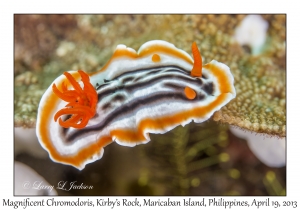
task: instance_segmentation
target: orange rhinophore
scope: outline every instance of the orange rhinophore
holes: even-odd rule
[[[191,76],[196,77],[201,77],[202,75],[202,59],[201,54],[196,44],[196,42],[193,42],[192,47],[192,51],[194,59],[194,63],[193,68],[191,72]]]
[[[71,74],[65,71],[64,74],[67,78],[74,88],[74,90],[68,90],[64,82],[62,85],[62,92],[59,91],[55,84],[53,84],[52,89],[55,94],[64,101],[69,102],[65,107],[57,112],[54,116],[55,122],[59,117],[59,124],[63,127],[67,128],[71,127],[80,129],[85,127],[90,119],[95,115],[95,110],[98,99],[97,93],[95,89],[91,84],[89,80],[89,76],[81,70],[78,71],[82,79],[83,85],[84,83],[84,88],[82,89],[77,81],[73,78]],[[64,121],[60,118],[63,115],[72,115]]]

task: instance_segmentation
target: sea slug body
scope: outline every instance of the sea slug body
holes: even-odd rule
[[[120,145],[129,146],[146,143],[150,140],[149,133],[163,134],[179,125],[183,126],[193,121],[200,123],[210,118],[214,112],[220,109],[235,97],[234,79],[228,66],[214,60],[202,66],[202,60],[201,55],[195,43],[193,43],[192,48],[194,59],[186,52],[177,48],[173,44],[160,40],[148,41],[141,46],[138,52],[123,45],[118,45],[112,57],[100,71],[88,75],[82,71],[69,71],[58,77],[46,91],[42,98],[39,106],[36,132],[41,144],[49,153],[52,160],[58,162],[71,165],[81,170],[88,164],[102,158],[104,147],[114,141]]]

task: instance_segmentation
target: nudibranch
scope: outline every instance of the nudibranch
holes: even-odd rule
[[[137,52],[133,49],[122,45],[118,45],[110,60],[102,69],[89,75],[82,71],[69,71],[58,77],[45,92],[39,104],[36,130],[38,138],[41,144],[49,153],[53,161],[71,165],[81,170],[88,164],[102,158],[104,147],[114,141],[121,145],[132,146],[150,141],[149,133],[163,134],[179,125],[184,126],[192,121],[200,123],[210,118],[212,114],[226,104],[235,97],[234,79],[228,66],[214,60],[202,66],[202,58],[195,42],[191,45],[194,59],[186,52],[165,41],[155,40],[144,43]]]

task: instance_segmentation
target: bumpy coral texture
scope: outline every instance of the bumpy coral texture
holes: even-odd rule
[[[213,119],[215,120],[234,125],[260,133],[266,133],[281,136],[285,136],[286,127],[285,104],[285,71],[279,69],[271,65],[273,59],[269,58],[260,59],[256,58],[251,59],[249,58],[239,62],[237,67],[232,69],[235,79],[235,86],[237,93],[237,97],[225,107],[219,111],[215,113]]]
[[[268,32],[269,40],[265,45],[265,49],[257,56],[246,54],[234,63],[230,64],[231,70],[234,75],[235,81],[235,86],[237,93],[237,97],[229,103],[226,107],[215,113],[213,119],[215,120],[234,125],[253,131],[260,133],[266,133],[283,137],[286,135],[286,81],[285,58],[285,34],[275,34],[280,25],[285,29],[284,19],[277,15],[278,22],[271,22],[270,28]]]

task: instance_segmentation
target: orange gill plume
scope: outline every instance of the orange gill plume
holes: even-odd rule
[[[67,128],[71,127],[79,129],[84,128],[87,124],[90,119],[95,115],[97,102],[98,102],[98,97],[97,93],[95,89],[90,82],[89,76],[84,71],[80,70],[78,72],[84,85],[82,89],[77,81],[73,78],[71,74],[65,71],[64,74],[69,81],[73,85],[74,90],[68,90],[65,83],[62,84],[62,92],[58,90],[55,84],[53,84],[52,89],[55,94],[60,98],[69,103],[65,107],[57,112],[54,117],[55,122],[59,117],[59,124],[63,127]],[[64,121],[60,117],[63,115],[70,115],[70,117]]]

